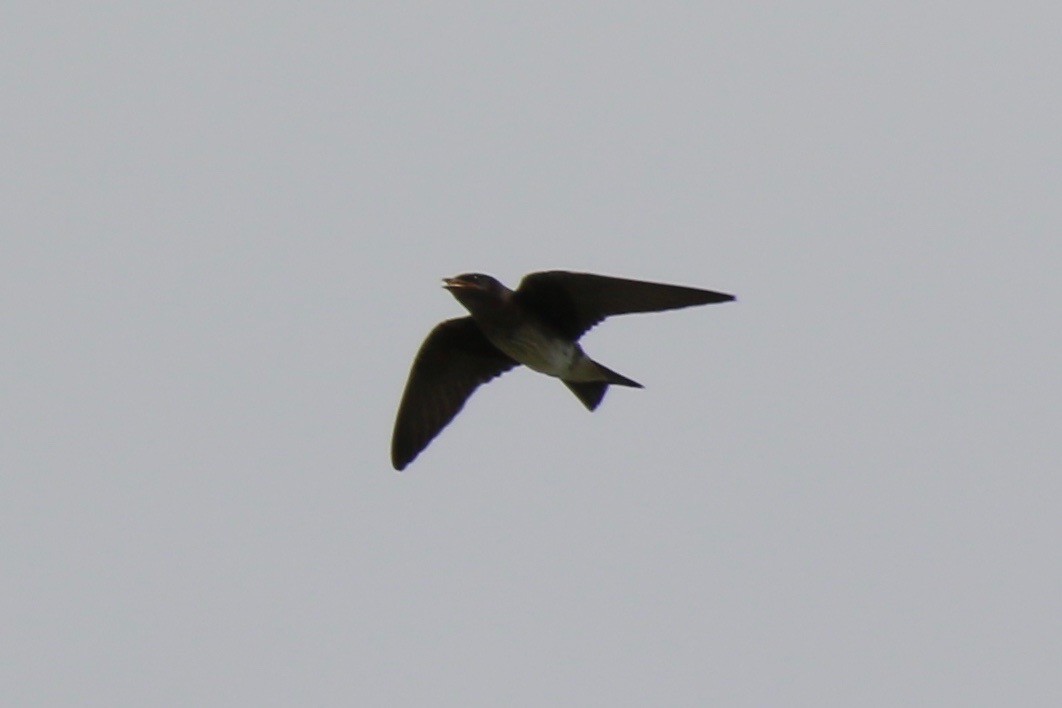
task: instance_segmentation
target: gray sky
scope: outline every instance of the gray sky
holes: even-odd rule
[[[452,3],[159,5],[7,3],[0,17],[3,62],[0,425],[2,555],[0,701],[5,705],[714,705],[733,706],[1062,705],[1062,592],[1059,464],[1062,54],[1055,3],[892,2],[553,4]],[[387,447],[396,407],[414,351],[435,322],[463,313],[438,278],[477,269],[514,285],[526,271],[561,267],[736,292],[739,303],[609,320],[583,339],[589,354],[647,387],[613,390],[593,416],[558,382],[521,369],[478,391],[460,416],[403,475],[390,470]]]

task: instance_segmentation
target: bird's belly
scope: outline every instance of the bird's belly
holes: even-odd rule
[[[526,327],[506,333],[502,336],[492,337],[491,341],[503,352],[522,364],[538,372],[560,378],[567,378],[581,358],[581,351],[575,343],[552,337],[536,328]]]

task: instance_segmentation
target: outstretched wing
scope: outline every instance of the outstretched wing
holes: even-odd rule
[[[521,305],[551,325],[563,335],[575,339],[608,316],[631,313],[659,311],[734,300],[733,295],[695,288],[566,271],[544,271],[530,274],[524,277],[514,295]]]
[[[398,470],[404,469],[455,416],[477,387],[519,364],[492,345],[470,316],[445,321],[436,326],[424,341],[413,363],[397,415],[393,432],[391,454],[393,466]]]

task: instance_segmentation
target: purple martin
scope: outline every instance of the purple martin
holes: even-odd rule
[[[660,311],[734,300],[733,295],[701,289],[566,271],[546,271],[526,275],[514,292],[491,276],[472,272],[443,280],[444,285],[471,315],[444,321],[431,331],[415,357],[395,421],[391,453],[394,469],[403,470],[455,416],[478,386],[521,364],[541,373],[560,379],[591,412],[600,404],[609,385],[643,388],[640,384],[590,359],[578,343],[580,336],[607,317],[621,314]]]

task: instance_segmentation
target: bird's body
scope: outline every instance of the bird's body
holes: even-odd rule
[[[514,307],[520,316],[494,319],[485,316],[481,322],[474,313],[472,316],[490,343],[517,362],[535,371],[567,381],[579,382],[605,380],[604,376],[585,353],[577,342],[567,339],[547,324],[540,321],[531,313],[523,313]]]
[[[587,363],[588,359],[578,343],[567,341],[542,327],[529,324],[524,324],[501,332],[485,331],[486,338],[500,350],[521,364],[541,373],[561,379],[580,381],[590,380]]]
[[[445,321],[432,330],[415,359],[397,417],[392,442],[392,463],[401,471],[459,411],[477,386],[520,364],[544,374],[561,379],[589,410],[595,410],[610,384],[641,388],[640,384],[601,365],[587,356],[577,341],[583,333],[607,316],[633,312],[649,312],[733,300],[733,296],[706,290],[565,271],[549,271],[527,275],[515,292],[489,276],[471,273],[444,280],[445,286],[465,307],[471,316]]]

